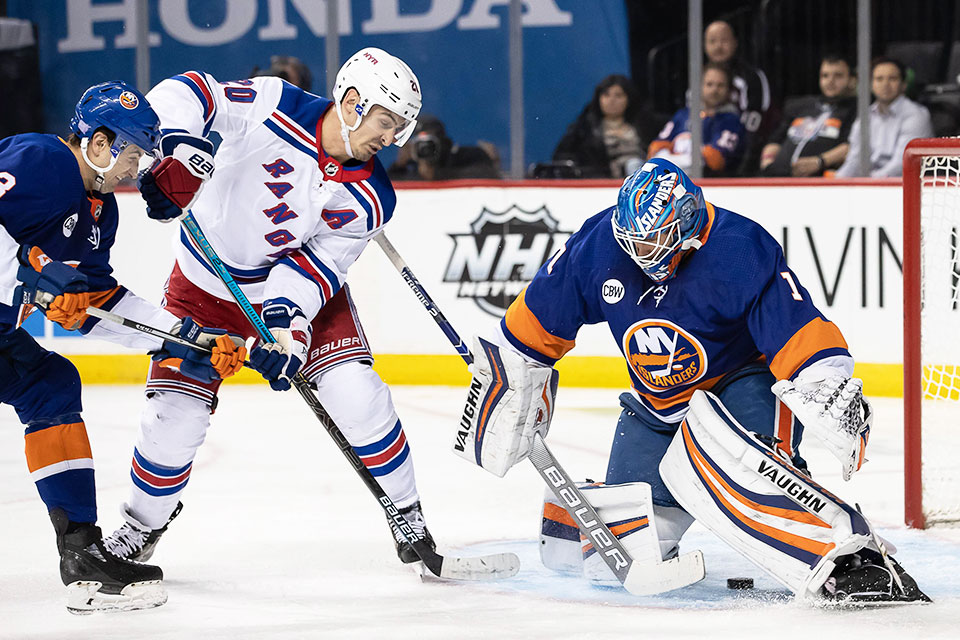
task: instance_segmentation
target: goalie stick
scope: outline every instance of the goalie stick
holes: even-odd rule
[[[474,557],[444,556],[437,553],[410,526],[376,479],[366,467],[311,389],[309,381],[299,371],[292,380],[294,386],[381,506],[388,518],[411,546],[431,573],[442,578],[458,580],[486,580],[513,577],[519,570],[519,559],[514,553],[503,553]],[[224,265],[206,238],[191,212],[186,211],[180,220],[187,233],[193,238],[263,341],[273,343],[275,339]]]
[[[529,459],[547,485],[577,524],[583,536],[593,544],[603,560],[627,591],[635,595],[651,595],[683,587],[703,579],[705,572],[702,554],[699,550],[658,563],[639,564],[633,559],[559,463],[539,433],[535,433]],[[473,356],[458,334],[417,279],[386,236],[383,231],[374,238],[381,248],[468,366],[473,363]]]

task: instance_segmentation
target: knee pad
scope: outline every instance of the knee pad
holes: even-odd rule
[[[357,446],[380,438],[395,427],[398,419],[389,389],[370,365],[358,362],[347,362],[324,372],[313,380],[316,386],[318,399],[351,444]]]
[[[141,455],[154,464],[170,467],[179,467],[192,461],[197,450],[204,440],[210,417],[210,408],[204,401],[180,393],[160,392],[153,392],[148,397],[141,415],[140,433],[137,448]]]
[[[690,409],[660,465],[660,473],[673,495],[690,514],[719,537],[801,597],[816,594],[833,570],[837,559],[873,543],[874,535],[870,525],[861,514],[821,487],[782,458],[736,421],[714,394],[696,391],[690,402]]]

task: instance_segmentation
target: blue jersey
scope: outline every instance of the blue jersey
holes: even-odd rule
[[[703,118],[702,133],[702,152],[707,167],[714,172],[723,172],[733,169],[743,155],[745,147],[745,131],[738,114],[733,110],[725,111],[721,110],[714,114]],[[689,107],[679,110],[664,127],[656,139],[649,145],[648,156],[653,158],[659,151],[666,150],[672,154],[689,156],[691,144]]]
[[[22,134],[0,140],[0,245],[4,249],[0,259],[0,271],[3,275],[4,299],[0,300],[0,333],[8,333],[16,329],[19,307],[12,299],[12,288],[17,266],[16,250],[20,246],[37,246],[51,259],[75,266],[87,276],[94,304],[110,308],[110,302],[122,296],[126,289],[118,286],[109,263],[109,251],[114,242],[118,221],[118,209],[114,195],[86,192],[77,160],[65,142],[56,136],[44,134]],[[89,317],[80,329],[86,333],[96,323]]]
[[[709,221],[701,235],[702,247],[685,255],[674,278],[657,286],[616,243],[611,228],[612,207],[590,218],[542,268],[509,308],[500,325],[505,337],[517,350],[542,363],[552,365],[573,347],[581,325],[606,322],[627,364],[634,392],[647,409],[666,422],[679,422],[695,389],[709,389],[724,375],[755,361],[765,361],[778,379],[790,379],[809,364],[830,356],[850,356],[839,329],[821,314],[786,263],[780,246],[760,225],[737,214],[706,203]]]

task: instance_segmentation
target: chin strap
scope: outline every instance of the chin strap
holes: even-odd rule
[[[106,167],[100,167],[94,164],[87,154],[87,149],[90,139],[89,137],[83,137],[80,142],[81,155],[88,166],[97,173],[95,190],[99,192],[104,183],[105,173],[111,170],[116,164],[118,157],[111,154],[111,159]]]
[[[352,127],[348,126],[345,121],[342,112],[341,104],[335,104],[335,109],[341,124],[340,133],[342,139],[345,145],[345,149],[348,156],[355,159],[349,140],[349,133],[356,130],[359,126],[362,120],[362,116],[358,113],[356,122]]]

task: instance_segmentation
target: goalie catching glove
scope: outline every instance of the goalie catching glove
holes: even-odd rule
[[[148,169],[140,173],[138,180],[138,188],[147,205],[147,214],[151,218],[165,222],[177,218],[192,205],[202,185],[213,175],[213,145],[210,141],[184,133],[169,133],[161,137],[157,147],[160,158]]]
[[[518,354],[507,348],[503,348],[475,336],[473,350],[476,359],[472,370],[473,376],[454,445],[455,453],[501,477],[514,465],[528,456],[533,445],[533,436],[537,432],[546,437],[552,416],[558,381],[558,373],[554,368],[529,363]]]
[[[800,373],[795,381],[782,380],[774,384],[771,390],[794,414],[803,425],[841,461],[844,480],[849,480],[854,472],[860,469],[865,459],[864,455],[868,441],[873,412],[869,403],[862,395],[862,380],[838,375],[821,375],[812,367]]]
[[[202,347],[211,349],[211,353],[169,341],[164,341],[161,349],[152,354],[152,359],[159,362],[160,366],[176,370],[185,375],[202,382],[210,382],[220,379],[225,379],[237,373],[243,366],[247,351],[240,337],[231,335],[221,329],[205,328],[196,323],[191,317],[186,317],[174,327],[171,332]]]
[[[272,389],[280,391],[289,390],[291,381],[306,361],[311,335],[311,326],[301,309],[287,298],[276,298],[264,301],[262,312],[264,322],[276,341],[259,345],[251,349],[250,364],[268,380]]]

